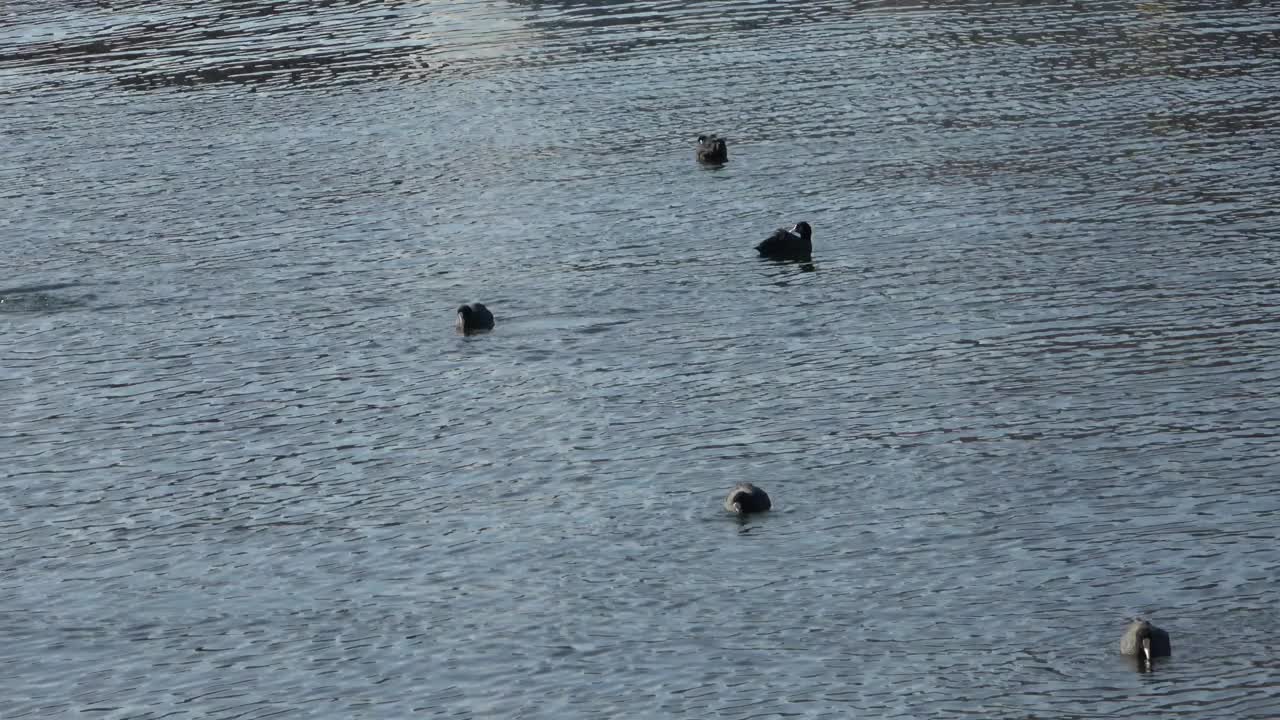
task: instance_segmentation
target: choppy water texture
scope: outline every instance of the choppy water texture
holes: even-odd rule
[[[0,538],[0,714],[3,718],[781,718],[1272,718],[1280,717],[1280,541],[1278,527],[1280,16],[1268,2],[454,2],[7,2],[0,8],[0,238]],[[1174,658],[1141,675],[1116,654],[1126,619],[1147,614],[1172,633]],[[813,267],[762,262],[750,248],[774,228],[803,218],[815,227]],[[776,510],[742,525],[722,513],[723,494],[739,480],[766,487]],[[465,338],[452,333],[454,307],[476,299],[496,311],[497,332]],[[731,162],[718,170],[692,161],[698,132],[728,136]]]

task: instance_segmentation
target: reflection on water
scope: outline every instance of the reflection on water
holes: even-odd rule
[[[1280,27],[1266,3],[402,2],[19,2],[0,9],[0,88],[8,162],[0,164],[6,278],[0,290],[0,496],[3,717],[246,717],[293,716],[606,717],[1274,717],[1277,547],[1276,250]],[[1116,651],[1121,631],[1138,614],[1171,631],[1175,656],[1139,676]],[[815,227],[813,264],[760,262],[751,248],[774,228],[803,217]],[[741,525],[719,511],[735,482],[767,487],[776,509]],[[707,173],[693,160],[693,137],[706,130],[732,138],[733,162]],[[456,306],[475,300],[496,312],[497,330],[471,339],[451,332]],[[1239,628],[1258,638],[1255,652],[1240,653]]]
[[[503,23],[492,7],[461,3],[444,10],[420,2],[383,1],[317,5],[262,2],[180,3],[105,3],[74,17],[75,34],[66,34],[67,13],[62,12],[18,36],[25,42],[15,50],[0,55],[0,64],[24,71],[39,70],[42,77],[24,89],[78,84],[88,77],[107,77],[126,89],[142,89],[230,82],[249,85],[280,84],[290,87],[361,83],[384,80],[419,81],[441,74],[454,62],[494,55],[510,46],[510,34],[520,32],[517,22]]]

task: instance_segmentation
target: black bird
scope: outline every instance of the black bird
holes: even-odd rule
[[[1146,666],[1150,666],[1153,657],[1166,657],[1171,656],[1171,647],[1169,635],[1166,631],[1155,626],[1147,620],[1138,619],[1132,622],[1126,630],[1120,641],[1120,651],[1122,655],[1131,656],[1137,656],[1140,662],[1145,661]]]
[[[456,329],[465,334],[483,330],[491,330],[494,326],[494,316],[484,304],[476,302],[469,305],[463,304],[457,309]]]
[[[811,227],[807,222],[801,221],[789,229],[779,229],[755,247],[761,256],[774,259],[810,261],[812,257]]]
[[[767,511],[771,509],[771,501],[768,495],[764,490],[749,483],[740,483],[733,489],[725,499],[724,506],[727,511],[740,515],[751,513]]]
[[[698,135],[699,144],[696,151],[697,160],[702,163],[713,164],[722,164],[727,162],[728,157],[726,141],[715,134]]]

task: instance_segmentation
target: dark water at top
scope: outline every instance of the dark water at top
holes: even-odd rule
[[[10,2],[0,20],[0,718],[215,718],[923,718],[1280,718],[1280,400],[1280,191],[1280,13],[1265,2],[456,2]],[[1125,620],[1147,614],[1172,633],[1174,657],[1142,675],[1116,655]],[[750,247],[775,227],[804,219],[816,229],[813,268],[758,261]],[[719,509],[724,492],[743,479],[768,488],[776,511],[741,525]],[[454,307],[482,300],[498,314],[497,332],[465,339],[451,333]],[[729,137],[731,162],[719,170],[695,166],[692,137],[707,130]]]

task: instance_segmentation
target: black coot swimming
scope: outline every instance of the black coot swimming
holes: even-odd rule
[[[494,316],[484,304],[478,302],[460,306],[457,311],[456,326],[457,330],[466,334],[473,332],[494,329]]]
[[[724,506],[727,511],[740,515],[771,510],[771,501],[768,495],[764,490],[749,483],[740,483],[734,487],[725,500]]]
[[[698,135],[699,143],[696,152],[697,160],[702,163],[713,164],[721,164],[726,163],[728,158],[726,141],[714,134]]]
[[[812,257],[811,227],[807,222],[801,221],[789,229],[779,229],[755,247],[761,256],[773,259],[809,261]]]
[[[1169,635],[1166,631],[1155,626],[1147,620],[1140,619],[1132,622],[1126,630],[1120,641],[1120,651],[1122,655],[1131,656],[1136,656],[1140,662],[1150,667],[1153,657],[1166,657],[1171,656],[1171,647]]]

